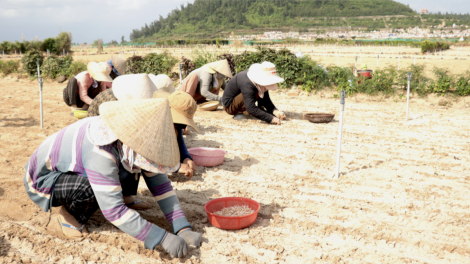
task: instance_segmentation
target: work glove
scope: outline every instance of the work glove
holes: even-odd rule
[[[188,246],[184,239],[178,236],[166,232],[160,244],[166,252],[168,252],[172,257],[176,258],[180,258],[184,256],[188,253]]]
[[[276,110],[273,111],[273,115],[280,119],[280,120],[284,120],[286,119],[286,115],[282,112],[276,109]]]
[[[183,238],[188,245],[188,246],[192,246],[198,248],[200,247],[202,242],[202,237],[200,233],[194,232],[190,229],[189,228],[181,231],[178,234],[179,237]]]

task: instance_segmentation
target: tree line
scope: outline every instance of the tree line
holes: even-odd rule
[[[189,3],[171,11],[166,18],[161,17],[149,24],[145,24],[141,29],[134,29],[130,35],[131,41],[151,37],[155,38],[173,35],[195,36],[204,37],[204,33],[228,31],[239,29],[274,28],[296,26],[300,19],[306,17],[344,17],[390,15],[411,15],[416,13],[406,5],[389,0],[195,0],[195,3]]]
[[[68,32],[62,32],[54,38],[48,38],[43,41],[36,39],[37,40],[26,41],[24,38],[22,42],[16,41],[15,42],[3,41],[0,45],[0,50],[7,54],[20,53],[20,52],[24,53],[31,50],[41,51],[45,51],[49,50],[53,54],[59,54],[64,51],[66,52],[70,51],[72,40],[72,34]]]

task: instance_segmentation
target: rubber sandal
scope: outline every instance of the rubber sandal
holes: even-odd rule
[[[62,216],[60,214],[57,218],[58,221],[62,231],[65,236],[71,238],[81,238],[83,237],[83,233],[82,233],[85,226],[86,225],[83,225],[79,228],[71,225],[69,224],[63,223],[63,221],[61,219]],[[64,231],[64,227],[67,228],[78,231],[80,235],[76,234],[77,235],[72,235],[68,234]],[[72,232],[75,233],[77,232]]]
[[[138,199],[135,201],[124,205],[133,209],[140,210],[146,210],[151,208],[151,205],[139,199]],[[142,205],[137,205],[140,204]]]

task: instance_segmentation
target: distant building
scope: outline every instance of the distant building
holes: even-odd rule
[[[429,13],[428,9],[423,9],[418,13],[423,14],[429,14]]]

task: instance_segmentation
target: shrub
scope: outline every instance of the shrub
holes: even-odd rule
[[[385,68],[377,70],[370,81],[371,81],[371,90],[367,90],[366,93],[372,95],[374,95],[380,92],[380,93],[387,94],[391,94],[395,93],[393,88],[394,82],[397,76],[397,72],[393,66],[389,66]]]
[[[172,56],[167,52],[160,54],[155,53],[151,53],[145,56],[144,59],[142,66],[141,71],[146,73],[149,74],[170,74],[172,69],[178,61],[177,59]]]
[[[450,49],[450,44],[445,42],[435,42],[426,40],[421,43],[421,49],[422,53],[429,52],[438,51],[442,49],[443,50],[444,50]]]
[[[6,61],[0,60],[0,72],[4,74],[5,75],[7,75],[11,73],[18,72],[18,70],[20,66],[20,61],[18,60],[10,60]]]
[[[341,83],[348,82],[348,80],[352,80],[355,79],[354,74],[350,68],[346,67],[332,66],[334,67],[328,67],[327,69],[329,76],[329,78],[330,82],[337,86],[339,86]]]
[[[71,51],[70,50],[72,39],[72,34],[68,32],[62,32],[56,37],[55,42],[55,46],[58,53],[63,52],[61,51],[65,50],[65,52]]]
[[[469,73],[468,71],[465,75],[461,75],[457,82],[456,83],[456,93],[461,96],[466,96],[470,95],[470,78]]]
[[[61,70],[61,75],[68,77],[77,75],[78,74],[82,72],[87,70],[87,64],[82,61],[74,61],[74,62],[70,64],[70,66],[62,71]]]
[[[182,73],[183,77],[189,75],[192,71],[196,69],[196,67],[195,63],[191,60],[184,57],[182,57],[181,65],[182,67]]]
[[[425,76],[424,72],[425,68],[425,64],[422,65],[411,65],[407,68],[398,71],[398,75],[397,80],[399,86],[403,89],[407,89],[407,84],[408,80],[407,73],[410,72],[412,73],[410,88],[411,92],[417,92],[420,96],[424,96],[432,92],[432,89],[428,88],[430,80],[429,78]]]
[[[208,63],[212,62],[217,61],[218,57],[218,54],[214,52],[208,51],[210,50],[206,51],[203,49],[196,49],[191,53],[196,68],[199,68],[203,66]]]
[[[446,69],[434,68],[434,70],[433,71],[436,77],[436,81],[433,81],[432,85],[432,92],[437,93],[442,95],[450,91],[452,78],[449,75],[449,71]]]
[[[257,52],[245,52],[239,55],[235,56],[235,67],[237,72],[248,70],[251,65],[255,63],[261,63],[264,61],[268,61],[275,64],[279,76],[283,77],[285,80],[281,85],[284,87],[290,87],[294,85],[301,85],[303,90],[308,91],[315,89],[319,89],[329,84],[329,81],[327,73],[313,61],[307,58],[297,58],[293,53],[286,49],[278,51],[266,48],[258,48]]]
[[[236,73],[235,68],[234,58],[233,54],[225,53],[217,57],[217,60],[222,60],[226,59],[227,60],[230,67],[231,72],[234,77]]]
[[[144,60],[141,56],[134,55],[126,60],[126,73],[138,74],[143,72],[141,68],[142,65]]]
[[[56,39],[54,38],[46,38],[43,43],[43,47],[44,51],[45,51],[49,50],[52,55],[52,53],[56,54],[59,52],[57,52],[56,43]]]
[[[66,76],[68,70],[73,61],[73,57],[69,55],[64,57],[59,57],[52,55],[45,60],[41,68],[42,73],[42,77],[44,77],[54,79],[60,75],[62,75]]]
[[[95,46],[96,47],[98,52],[102,52],[103,50],[103,41],[102,39],[98,39],[94,41],[93,46]]]
[[[30,50],[24,54],[21,60],[21,62],[23,65],[23,70],[29,75],[33,77],[37,77],[37,61],[39,58],[39,65],[41,66],[43,62],[44,58],[42,52],[34,50]]]

